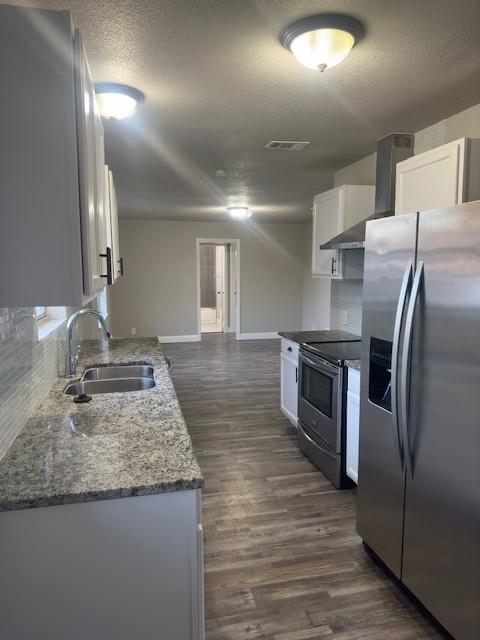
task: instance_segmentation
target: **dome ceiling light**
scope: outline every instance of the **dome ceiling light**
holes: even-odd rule
[[[350,52],[354,45],[362,39],[365,33],[363,25],[356,19],[346,15],[329,13],[316,15],[305,18],[288,26],[281,34],[281,42],[287,49],[291,51],[297,60],[307,68],[324,71],[335,66],[344,60]]]
[[[243,220],[247,219],[251,217],[252,213],[247,206],[231,206],[226,208],[231,217],[237,220]]]
[[[145,98],[144,94],[140,91],[130,86],[114,83],[97,83],[95,87],[96,100],[101,116],[106,119],[112,118],[120,120],[128,117],[134,113],[138,104],[144,102]]]

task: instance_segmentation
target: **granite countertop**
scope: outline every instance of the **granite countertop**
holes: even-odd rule
[[[359,359],[355,359],[351,360],[347,360],[345,361],[345,365],[350,368],[355,369],[360,371],[361,369],[361,360]]]
[[[321,331],[285,331],[279,332],[280,336],[292,341],[300,344],[306,342],[312,343],[315,342],[329,342],[355,340],[361,340],[361,336],[338,330],[325,330]]]
[[[156,338],[111,339],[101,347],[106,350],[99,353],[99,342],[90,341],[82,343],[82,354],[77,371],[79,378],[85,368],[99,364],[151,364],[154,368],[156,387],[143,391],[94,395],[91,403],[75,404],[72,397],[62,394],[68,380],[59,378],[0,463],[0,511],[4,511],[167,492],[202,487],[203,480],[161,347]]]

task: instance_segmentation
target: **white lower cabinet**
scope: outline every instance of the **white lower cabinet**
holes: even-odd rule
[[[49,640],[150,640],[157,638],[176,640],[204,640],[203,589],[203,537],[201,523],[200,490],[193,489],[160,494],[29,509],[0,513],[0,639],[21,640],[45,638]]]
[[[358,484],[358,469],[359,447],[360,398],[360,371],[349,367],[348,372],[347,405],[347,426],[346,455],[346,475]]]
[[[281,410],[295,428],[297,427],[298,417],[298,358],[299,344],[282,338],[281,345]]]

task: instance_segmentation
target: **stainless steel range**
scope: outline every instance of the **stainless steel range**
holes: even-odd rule
[[[347,341],[304,343],[300,347],[299,362],[298,408],[299,421],[298,432],[299,447],[337,488],[351,487],[351,482],[347,477],[345,471],[345,451],[346,397],[348,369],[345,365],[346,360],[359,359],[361,354],[361,338],[353,337]]]

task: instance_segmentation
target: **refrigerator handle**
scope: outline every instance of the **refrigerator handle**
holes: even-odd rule
[[[405,330],[405,335],[402,354],[402,365],[400,385],[401,411],[401,425],[405,450],[406,465],[409,470],[411,475],[413,475],[413,454],[411,447],[408,425],[409,401],[409,390],[411,359],[411,353],[414,315],[419,293],[423,278],[424,268],[424,262],[419,260],[414,278],[406,317]]]
[[[409,261],[406,267],[403,278],[399,295],[395,319],[392,349],[391,372],[392,413],[392,417],[394,432],[394,438],[395,446],[400,462],[402,469],[404,465],[404,445],[399,426],[399,404],[398,400],[399,394],[398,376],[399,358],[401,329],[403,322],[407,296],[412,281],[413,267],[412,261]]]

